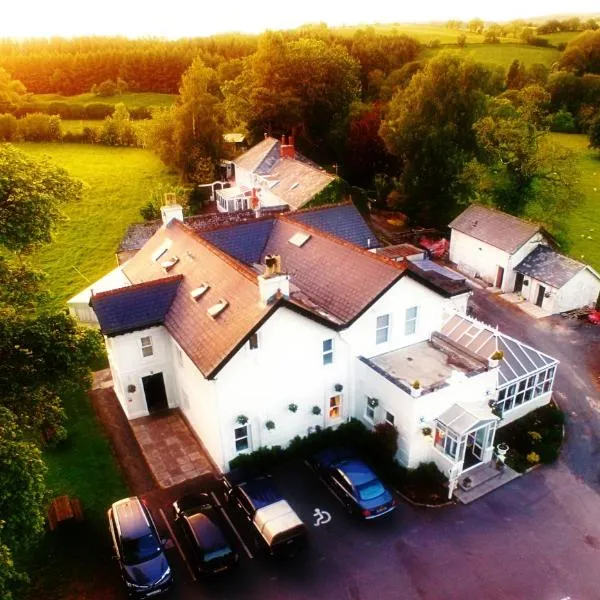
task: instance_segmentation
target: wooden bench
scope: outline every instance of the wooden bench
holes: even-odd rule
[[[52,502],[49,508],[47,517],[50,530],[53,531],[62,523],[72,521],[83,521],[83,513],[80,501],[75,498],[71,499],[66,495],[55,498]]]

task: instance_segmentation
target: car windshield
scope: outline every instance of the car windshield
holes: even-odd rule
[[[233,552],[229,546],[224,546],[226,547],[219,548],[206,553],[204,557],[204,562],[210,562],[220,558],[225,557],[231,554]]]
[[[161,551],[160,545],[154,536],[150,533],[146,535],[138,538],[127,538],[123,540],[123,559],[126,564],[131,565],[136,564],[150,560],[158,556]]]
[[[384,494],[384,489],[381,483],[378,479],[374,479],[370,481],[357,487],[357,489],[360,499],[364,501],[372,500],[373,499]]]

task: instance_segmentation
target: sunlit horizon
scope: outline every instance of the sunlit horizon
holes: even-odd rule
[[[56,0],[52,2],[34,0],[30,2],[3,6],[0,28],[0,38],[28,39],[33,38],[100,36],[123,36],[131,38],[152,37],[171,39],[206,36],[227,33],[259,33],[268,29],[290,29],[306,24],[323,22],[331,26],[383,23],[415,23],[442,22],[452,19],[467,20],[474,18],[498,22],[561,15],[577,15],[600,14],[598,0],[572,0],[568,2],[556,0],[531,0],[527,2],[512,0],[487,5],[467,0],[452,3],[427,0],[408,6],[393,5],[387,0],[376,0],[355,6],[339,3],[325,3],[308,0],[292,6],[279,0],[257,0],[253,3],[232,0],[222,7],[205,9],[199,6],[190,6],[183,0],[159,3],[151,0],[147,2],[107,0],[91,9],[89,5],[73,0]]]

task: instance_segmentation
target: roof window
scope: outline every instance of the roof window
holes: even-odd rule
[[[157,260],[166,253],[170,247],[172,243],[171,239],[166,239],[157,249],[152,255],[151,259],[152,259],[153,262],[159,261]]]
[[[210,317],[214,318],[224,311],[228,307],[228,302],[225,300],[219,300],[217,303],[208,308],[207,313]]]
[[[171,270],[179,261],[179,258],[176,256],[174,256],[165,261],[161,262],[161,266],[167,271]]]
[[[300,248],[310,239],[311,235],[301,232],[296,232],[288,241],[290,243]]]
[[[291,185],[289,189],[292,190],[296,189],[300,184],[297,182],[295,182],[295,183]]]
[[[192,290],[191,290],[190,294],[191,296],[194,300],[198,300],[200,298],[207,292],[210,287],[207,283],[202,283],[200,286]]]

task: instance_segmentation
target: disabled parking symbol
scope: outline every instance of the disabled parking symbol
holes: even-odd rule
[[[316,519],[316,521],[314,524],[315,528],[328,523],[331,521],[331,516],[328,511],[319,509],[320,508],[315,508],[313,515]]]

